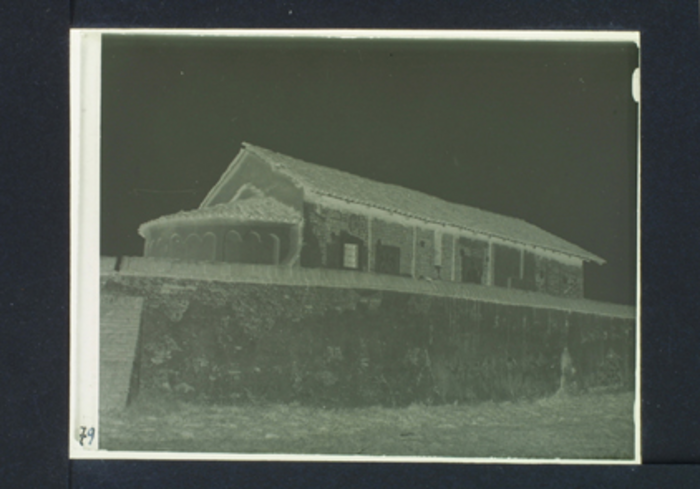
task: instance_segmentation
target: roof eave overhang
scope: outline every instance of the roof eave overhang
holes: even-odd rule
[[[160,218],[141,224],[138,229],[139,235],[145,238],[148,230],[154,227],[162,226],[177,225],[199,224],[203,223],[211,225],[222,225],[239,224],[243,223],[248,224],[276,224],[297,225],[301,222],[301,218],[297,219],[275,219],[253,218],[253,219],[236,216],[203,216],[199,217],[187,216],[179,217],[176,215],[165,216],[166,219]]]
[[[602,265],[606,263],[606,260],[603,259],[595,255],[591,254],[584,257],[582,257],[584,261],[589,262],[593,262],[599,265]]]
[[[518,244],[522,244],[545,250],[551,252],[562,254],[589,262],[593,262],[599,265],[606,264],[605,260],[591,253],[581,250],[583,252],[574,253],[573,252],[518,240],[511,237],[503,236],[499,234],[457,225],[452,223],[433,220],[407,213],[394,209],[390,209],[360,201],[350,199],[331,193],[316,189],[310,186],[305,186],[305,194],[306,198],[325,197],[342,201],[353,204],[376,209],[394,214],[399,214],[414,219],[434,224],[456,228],[472,233],[484,236],[486,238],[496,238]]]

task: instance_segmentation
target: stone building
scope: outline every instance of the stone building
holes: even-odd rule
[[[145,256],[201,261],[251,263],[293,267],[327,268],[370,273],[398,275],[414,279],[473,283],[489,286],[521,289],[574,298],[583,298],[583,262],[605,263],[601,258],[522,220],[452,203],[415,191],[393,185],[385,184],[306,162],[245,143],[240,152],[197,209],[164,216],[141,225],[139,232],[145,239]]]

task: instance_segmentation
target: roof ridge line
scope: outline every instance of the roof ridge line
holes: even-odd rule
[[[327,167],[319,164],[282,153],[260,146],[243,141],[242,145],[253,150],[261,150],[306,164],[321,168],[325,170],[342,173],[357,179],[365,180],[377,184],[397,188],[403,191],[407,191],[416,193],[422,196],[437,200],[450,205],[472,209],[492,215],[521,221],[531,225],[536,226],[521,218],[508,216],[470,204],[462,204],[446,200],[440,197],[394,183],[379,181],[341,169]],[[284,163],[273,161],[272,164],[278,167],[284,166]],[[538,228],[545,232],[545,230]]]

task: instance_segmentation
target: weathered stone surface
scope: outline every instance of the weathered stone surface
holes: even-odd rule
[[[126,406],[129,394],[133,368],[135,360],[144,299],[140,297],[110,294],[102,292],[100,300],[100,410],[107,410],[122,409]]]
[[[372,277],[366,273],[320,270],[313,273],[301,273],[289,271],[298,283],[272,283],[272,275],[263,283],[241,281],[215,282],[204,280],[113,275],[104,281],[103,294],[144,297],[140,360],[137,372],[141,393],[208,402],[292,402],[344,406],[381,404],[403,405],[415,402],[439,403],[443,402],[532,398],[554,393],[560,387],[562,350],[568,347],[577,376],[571,380],[581,389],[602,385],[634,386],[635,325],[633,314],[603,304],[545,296],[546,301],[562,303],[557,308],[548,303],[488,300],[485,294],[495,293],[542,299],[542,294],[464,284],[449,284],[463,295],[444,296],[412,290],[388,290],[394,282],[433,285],[408,278],[377,276],[385,290],[372,290],[347,283],[342,287],[332,286],[334,277]],[[569,302],[579,304],[579,309],[562,307]],[[327,280],[312,284],[321,275]]]

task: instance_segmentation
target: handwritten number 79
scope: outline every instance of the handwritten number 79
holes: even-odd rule
[[[95,434],[95,430],[93,426],[88,429],[84,426],[79,427],[81,430],[79,436],[79,441],[81,446],[84,446],[84,442],[86,438],[90,438],[89,439],[88,445],[91,445],[94,439]]]

